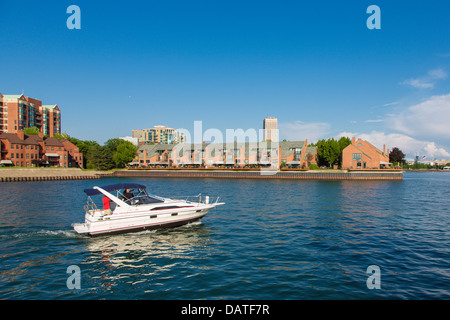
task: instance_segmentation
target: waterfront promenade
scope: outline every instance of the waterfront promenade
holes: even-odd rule
[[[84,171],[78,168],[0,168],[0,182],[25,181],[36,181],[59,180],[73,180],[96,179],[100,178],[102,176],[111,174],[110,172],[92,171]]]

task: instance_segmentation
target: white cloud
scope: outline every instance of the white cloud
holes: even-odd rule
[[[338,135],[337,138],[344,136],[347,137],[354,137],[369,141],[372,144],[381,150],[383,149],[383,145],[385,144],[387,149],[392,150],[392,148],[397,147],[405,153],[408,158],[413,158],[417,155],[421,156],[425,156],[429,159],[450,159],[450,152],[443,148],[436,146],[435,142],[419,140],[404,134],[396,133],[387,134],[383,132],[373,131],[370,133],[361,133],[343,132]]]
[[[431,70],[428,72],[426,76],[418,78],[413,78],[405,80],[400,84],[402,84],[411,86],[417,88],[422,89],[433,88],[437,80],[442,80],[447,78],[447,72],[445,71],[441,68],[436,68],[438,69]]]
[[[383,122],[386,120],[380,119],[375,119],[373,120],[365,120],[366,123],[376,123]]]
[[[383,106],[385,107],[388,106],[396,105],[400,103],[401,102],[395,101],[393,102],[384,104]]]
[[[433,96],[427,100],[416,105],[409,107],[399,114],[390,116],[387,120],[388,125],[394,130],[410,135],[423,138],[426,137],[436,139],[442,138],[449,139],[450,137],[450,94],[447,95]]]
[[[447,74],[443,69],[439,68],[437,69],[435,69],[428,72],[429,77],[432,79],[443,79],[447,78]]]
[[[434,83],[421,79],[408,79],[404,81],[401,84],[409,85],[416,88],[424,89],[428,88],[432,88],[434,87]]]
[[[330,131],[330,125],[327,123],[318,122],[316,123],[307,123],[300,121],[293,121],[295,122],[283,123],[279,123],[280,139],[285,139],[293,141],[296,141],[308,139],[308,142],[314,142],[322,138],[326,138]]]

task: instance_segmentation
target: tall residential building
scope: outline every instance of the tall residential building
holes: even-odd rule
[[[26,97],[22,94],[18,95],[4,95],[0,94],[0,133],[15,133],[26,128],[33,127],[37,127],[40,132],[51,137],[58,133],[61,134],[61,113],[59,107],[56,105],[42,105],[42,101],[30,97]]]
[[[277,119],[273,117],[266,117],[263,122],[264,135],[263,140],[266,141],[271,141],[278,142],[278,134],[277,123]]]
[[[179,132],[172,128],[169,128],[165,126],[154,126],[153,128],[149,129],[136,130],[132,130],[132,138],[138,138],[139,145],[155,143],[156,144],[172,144],[183,143],[185,140],[185,136],[183,133]]]

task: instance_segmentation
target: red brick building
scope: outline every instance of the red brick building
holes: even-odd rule
[[[58,133],[61,134],[61,113],[59,107],[56,105],[42,105],[42,101],[30,97],[26,97],[22,94],[18,95],[4,95],[0,94],[0,133],[16,133],[28,127],[37,127],[42,134],[51,137]]]
[[[383,151],[380,150],[367,141],[360,139],[356,140],[353,136],[352,143],[343,150],[342,155],[342,169],[377,169],[389,167],[389,150],[386,150],[385,144],[383,147]]]
[[[25,135],[23,131],[19,131],[16,133],[0,133],[0,137],[1,155],[0,164],[4,165],[20,167],[37,167],[41,166],[64,167],[83,167],[83,155],[76,146],[67,140],[59,140],[55,138],[43,138],[43,134],[35,135]]]

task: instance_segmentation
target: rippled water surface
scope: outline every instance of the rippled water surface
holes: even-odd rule
[[[405,173],[403,181],[300,181],[221,179],[111,179],[77,181],[13,182],[0,184],[0,299],[446,299],[450,299],[449,218],[450,173]],[[213,210],[200,222],[177,228],[94,238],[78,235],[71,228],[71,223],[83,221],[85,198],[83,189],[118,182],[135,182],[145,184],[152,193],[163,196],[206,195],[219,195],[226,204]],[[366,282],[370,274],[365,272],[371,264],[380,267],[381,289],[368,290]],[[67,267],[77,265],[81,272],[81,288],[70,290],[67,286]]]

